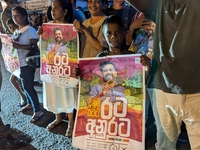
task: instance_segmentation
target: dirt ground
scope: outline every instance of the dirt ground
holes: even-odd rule
[[[71,139],[64,136],[68,124],[64,118],[63,123],[58,126],[50,132],[46,130],[46,126],[52,121],[54,120],[54,114],[43,109],[42,106],[42,86],[34,86],[38,94],[42,109],[44,113],[43,117],[38,121],[34,124],[29,122],[33,112],[31,110],[24,113],[19,113],[19,108],[17,105],[20,101],[20,97],[9,81],[10,73],[5,69],[1,55],[0,60],[3,77],[3,83],[2,88],[0,94],[2,108],[2,112],[0,114],[5,125],[6,124],[11,124],[11,129],[10,133],[15,137],[19,139],[23,139],[27,141],[28,144],[24,147],[19,149],[20,150],[78,150],[71,145]],[[146,141],[146,150],[155,150],[154,145],[156,141],[155,138],[156,136],[154,131],[153,133],[149,135]],[[185,144],[180,142],[178,144],[178,150],[190,150],[189,144]],[[36,71],[35,80],[36,80],[41,82],[39,78],[39,70]],[[6,150],[6,148],[0,147],[0,150]],[[10,150],[16,150],[18,149],[14,148]]]

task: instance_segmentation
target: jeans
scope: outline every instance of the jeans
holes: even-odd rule
[[[37,94],[36,90],[34,88],[34,82],[35,68],[27,66],[25,66],[20,68],[20,76],[22,83],[22,87],[26,94],[27,98],[26,97],[27,101],[27,104],[30,104],[31,102],[33,109],[33,111],[36,112],[40,111],[40,105]]]
[[[176,150],[176,145],[178,137],[180,133],[180,127],[182,123],[182,120],[186,125],[186,127],[188,134],[191,147],[192,150],[200,150],[200,128],[199,130],[200,124],[200,111],[199,107],[200,101],[200,93],[192,94],[176,94],[166,93],[160,90],[156,89],[147,89],[151,97],[151,102],[155,119],[157,130],[157,137],[156,150]]]

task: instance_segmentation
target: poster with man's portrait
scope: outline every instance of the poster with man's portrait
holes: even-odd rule
[[[8,34],[1,34],[2,49],[1,51],[5,66],[5,67],[10,73],[15,75],[15,76],[19,78],[20,74],[20,68],[18,56],[17,50],[14,47],[13,49],[12,35]]]
[[[79,45],[78,40],[78,34],[72,24],[51,24],[47,23],[49,24],[43,24],[42,27],[43,32],[40,38],[41,62],[41,80],[45,81],[46,82],[51,83],[57,86],[66,87],[74,87],[78,84],[78,80],[72,72],[73,72],[76,67],[78,59],[78,49]]]
[[[90,60],[80,59],[79,64],[79,68],[82,72],[81,77],[81,82],[79,86],[79,100],[73,138],[73,146],[81,149],[94,150],[119,150],[123,149],[130,150],[144,150],[144,127],[143,108],[144,92],[143,67],[140,61],[140,55],[122,55],[120,56],[111,56],[104,58],[91,58]]]

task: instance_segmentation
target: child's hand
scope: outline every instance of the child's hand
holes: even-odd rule
[[[76,65],[72,71],[72,76],[76,77],[80,76],[80,78],[82,78],[82,74],[79,68],[78,69],[78,65]]]
[[[43,30],[42,26],[39,26],[37,32],[36,32],[39,37],[43,32]]]

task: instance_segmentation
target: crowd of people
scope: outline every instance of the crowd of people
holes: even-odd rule
[[[81,10],[76,8],[76,0],[55,0],[48,9],[46,14],[28,14],[26,10],[18,5],[17,0],[4,0],[7,6],[1,14],[2,32],[8,34],[13,34],[13,47],[16,48],[19,56],[20,70],[20,80],[12,74],[10,80],[20,95],[20,113],[33,108],[33,115],[29,122],[34,123],[44,115],[40,108],[38,97],[34,87],[34,80],[35,68],[28,66],[25,60],[26,55],[32,50],[36,48],[39,37],[43,32],[42,23],[73,24],[75,28],[79,33],[80,41],[79,58],[101,57],[109,55],[118,55],[141,54],[141,64],[146,67],[145,79],[147,95],[145,117],[147,123],[148,115],[148,111],[151,103],[157,129],[157,137],[156,150],[175,150],[182,120],[186,124],[191,145],[192,150],[200,150],[200,145],[198,142],[200,135],[198,128],[200,122],[198,114],[200,113],[198,107],[199,90],[200,84],[197,78],[200,72],[193,68],[198,68],[199,54],[197,49],[199,42],[195,40],[199,37],[198,32],[199,26],[191,15],[195,15],[197,19],[199,18],[198,11],[198,6],[194,0],[173,0],[169,1],[149,0],[127,0],[132,6],[126,3],[125,0],[113,0],[113,4],[109,6],[107,0],[87,0],[88,11],[90,15],[86,16]],[[66,130],[66,137],[72,137],[74,126],[74,118],[78,94],[76,88],[62,88],[43,81],[43,107],[55,114],[55,120],[47,125],[47,129],[51,130],[62,122],[62,112],[68,116],[69,124]],[[18,141],[8,134],[1,120],[0,121],[0,141],[4,140],[7,146],[15,147],[23,145],[24,141]],[[102,84],[92,88],[90,96],[103,96],[110,93],[109,91],[115,89]],[[61,51],[63,43],[58,42],[54,42],[55,51]],[[61,29],[54,30],[55,41],[57,35],[61,39],[63,35]],[[106,65],[110,66],[115,73],[114,65],[110,62],[105,63],[107,64],[102,64],[102,75],[103,70]],[[189,34],[193,40],[187,39]],[[183,23],[190,19],[188,24]],[[188,59],[189,56],[193,59]],[[191,24],[192,28],[188,25]]]

